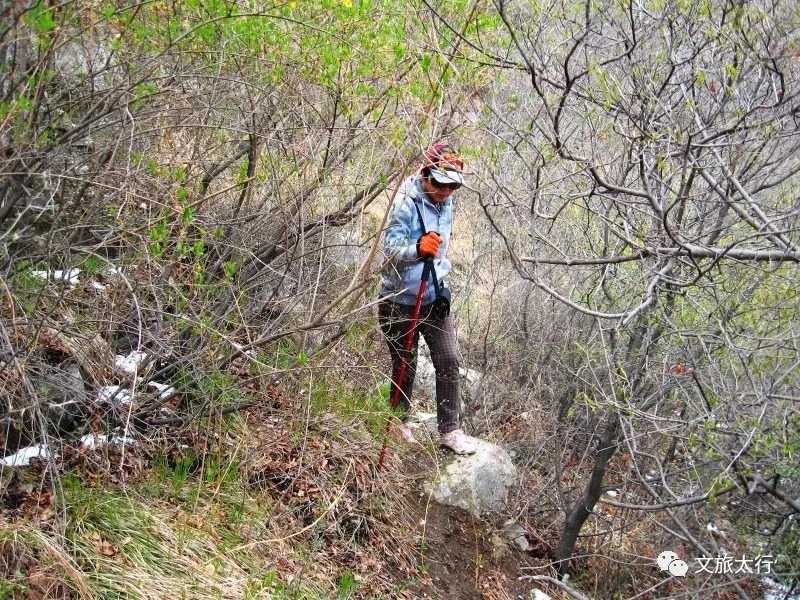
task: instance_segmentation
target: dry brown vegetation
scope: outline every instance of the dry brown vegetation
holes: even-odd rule
[[[0,5],[0,441],[5,459],[0,471],[0,597],[162,598],[513,597],[541,585],[554,597],[635,598],[757,598],[768,583],[758,573],[702,573],[681,579],[659,572],[654,558],[668,548],[689,559],[770,555],[785,594],[797,593],[799,508],[798,295],[798,13],[782,2],[491,2],[295,1],[284,3],[195,0],[131,4],[100,0],[40,1]],[[385,473],[374,472],[384,424],[386,358],[373,313],[381,225],[397,184],[416,166],[423,147],[443,136],[462,146],[471,184],[458,192],[452,282],[464,364],[484,374],[480,394],[468,403],[467,427],[512,452],[521,477],[507,508],[529,531],[530,552],[510,552],[487,525],[419,497],[419,478],[436,471],[440,454],[393,451]],[[15,453],[29,447],[39,456],[27,467],[11,465]]]

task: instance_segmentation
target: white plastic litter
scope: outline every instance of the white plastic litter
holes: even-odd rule
[[[131,374],[136,373],[136,372],[142,364],[148,357],[146,353],[142,351],[133,351],[127,355],[116,355],[115,365],[120,369]]]
[[[0,465],[7,467],[22,467],[29,466],[31,460],[35,458],[46,460],[51,456],[48,448],[42,443],[37,445],[24,448],[19,450],[15,453],[6,457],[0,461]]]
[[[97,402],[115,403],[125,405],[132,403],[132,394],[128,390],[123,388],[120,386],[104,386],[98,389],[97,398]]]

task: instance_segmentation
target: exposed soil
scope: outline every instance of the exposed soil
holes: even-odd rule
[[[530,598],[531,584],[518,579],[524,574],[523,567],[536,565],[538,561],[531,555],[516,548],[508,538],[488,521],[474,516],[463,509],[438,504],[423,488],[424,482],[453,456],[439,450],[433,455],[424,450],[408,452],[401,460],[407,477],[407,502],[409,509],[404,519],[415,536],[423,562],[422,575],[410,588],[417,598],[502,600]]]

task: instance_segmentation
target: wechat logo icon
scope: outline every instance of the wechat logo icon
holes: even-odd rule
[[[656,561],[661,571],[669,571],[670,574],[676,577],[684,577],[688,571],[688,567],[687,563],[679,558],[677,554],[671,551],[663,551],[658,557]]]

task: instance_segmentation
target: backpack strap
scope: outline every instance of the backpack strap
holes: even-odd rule
[[[412,201],[416,210],[420,223],[423,232],[423,236],[427,234],[427,232],[422,214],[416,199],[412,197]]]
[[[426,278],[425,272],[429,270],[432,276],[436,295],[437,298],[441,297],[441,285],[436,274],[435,268],[433,263],[433,259],[426,260],[426,268],[423,269],[423,279]],[[416,199],[412,199],[415,208],[418,216],[423,233],[423,236],[427,234],[424,221],[422,216],[421,211]],[[431,265],[429,269],[427,268],[428,264]]]

